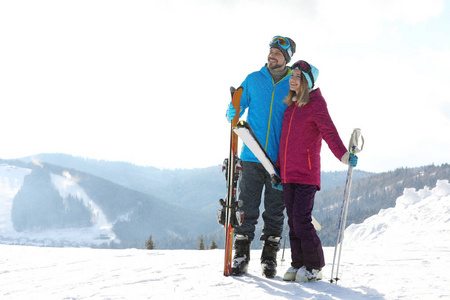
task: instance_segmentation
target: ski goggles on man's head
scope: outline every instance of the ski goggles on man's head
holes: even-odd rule
[[[270,43],[271,46],[277,44],[282,48],[286,50],[290,48],[290,44],[289,40],[284,37],[280,36],[277,36],[273,37]]]
[[[312,85],[313,88],[314,86],[314,78],[311,71],[311,66],[306,61],[300,60],[293,64],[291,67],[292,70],[297,69],[305,73],[310,77]]]
[[[269,44],[271,47],[277,45],[282,49],[279,50],[285,50],[287,54],[289,57],[289,59],[285,59],[289,62],[293,54],[291,47],[291,45],[288,39],[284,37],[280,36],[274,36]]]

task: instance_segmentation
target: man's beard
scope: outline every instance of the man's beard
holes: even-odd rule
[[[274,70],[278,69],[283,68],[283,65],[278,63],[274,65],[273,66],[270,62],[268,65],[270,69]]]

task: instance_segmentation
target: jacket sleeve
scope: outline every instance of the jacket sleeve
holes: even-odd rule
[[[251,76],[247,76],[246,78],[241,85],[243,87],[243,91],[241,96],[240,105],[240,111],[239,115],[240,117],[244,114],[245,110],[249,107],[250,101],[249,87],[248,89],[250,79],[248,78]]]
[[[321,134],[323,139],[325,140],[329,148],[335,156],[337,158],[340,160],[347,150],[339,136],[338,132],[329,114],[325,100],[323,98],[316,102],[316,108],[314,112],[314,119]]]

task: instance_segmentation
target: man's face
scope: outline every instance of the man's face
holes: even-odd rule
[[[268,67],[273,70],[275,71],[279,71],[284,69],[286,65],[286,61],[281,51],[277,48],[271,47],[270,50],[268,57]]]

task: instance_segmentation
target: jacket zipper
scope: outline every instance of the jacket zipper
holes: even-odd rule
[[[270,109],[268,126],[265,145],[264,150],[267,151],[269,136],[270,132],[271,120],[273,106],[274,96],[277,84],[283,81],[283,79],[290,75],[291,74],[291,70],[292,69],[288,68],[288,71],[285,77],[284,77],[279,81],[276,84],[273,79],[272,77],[272,82],[274,87],[272,92],[272,96]]]
[[[307,151],[308,157],[309,169],[311,172],[312,169],[310,155],[310,151],[308,147]]]
[[[267,150],[269,137],[271,122],[271,118],[272,114],[273,104],[275,89],[276,83],[275,85],[272,94],[272,96],[270,108],[269,117],[267,133],[265,146],[264,149],[266,152]]]

